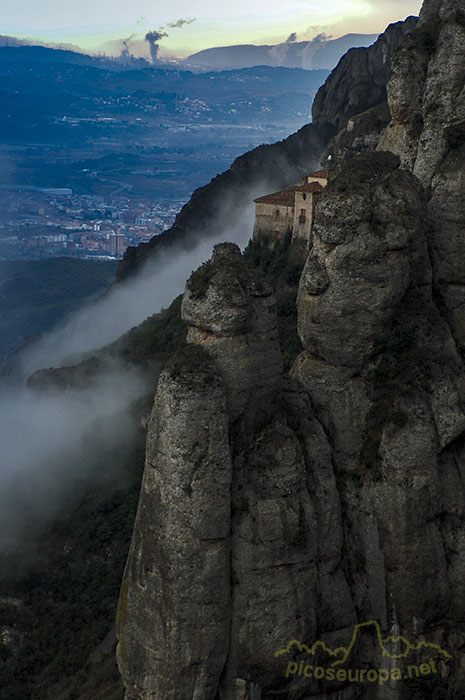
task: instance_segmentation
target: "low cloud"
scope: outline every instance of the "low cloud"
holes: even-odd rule
[[[34,533],[40,525],[48,521],[72,491],[84,484],[95,483],[103,476],[102,460],[106,466],[108,479],[109,466],[104,456],[123,448],[135,434],[135,422],[127,407],[144,393],[145,382],[142,376],[133,369],[115,362],[86,389],[72,392],[58,391],[33,392],[24,386],[3,388],[0,399],[0,432],[2,436],[0,447],[0,548],[12,548],[25,536],[30,537],[29,527]],[[113,483],[118,480],[114,463],[111,475]]]
[[[80,360],[80,355],[104,346],[170,303],[184,288],[190,273],[211,256],[213,244],[231,240],[244,247],[251,235],[254,213],[253,198],[274,189],[273,184],[262,182],[249,191],[223,197],[221,212],[213,215],[207,228],[202,230],[203,241],[188,251],[180,247],[174,248],[146,264],[136,277],[113,287],[103,296],[74,314],[67,322],[41,339],[23,355],[23,383],[2,386],[0,393],[0,533],[0,547],[15,546],[29,530],[47,521],[82,482],[92,483],[101,478],[102,465],[109,465],[111,477],[112,462],[109,453],[130,443],[136,428],[130,406],[148,391],[153,391],[156,371],[152,377],[151,387],[147,387],[146,378],[122,362],[116,360],[79,391],[56,391],[36,392],[26,388],[24,380],[38,369],[74,364]]]

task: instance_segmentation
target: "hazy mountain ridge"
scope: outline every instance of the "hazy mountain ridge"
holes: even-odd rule
[[[174,124],[204,123],[209,119],[216,124],[226,123],[251,124],[258,120],[276,121],[294,118],[300,110],[302,119],[308,116],[313,98],[328,72],[322,71],[311,72],[297,69],[258,67],[245,70],[195,74],[190,71],[170,69],[145,63],[142,68],[126,69],[116,61],[111,71],[104,60],[74,53],[35,47],[4,48],[0,49],[0,83],[4,106],[2,124],[3,139],[21,138],[29,122],[34,124],[36,140],[52,134],[73,140],[86,134],[84,127],[89,131],[91,120],[106,118],[118,119],[134,132],[134,120],[138,115],[141,122],[136,130],[139,135],[150,125],[168,119]],[[56,91],[56,83],[66,82],[66,91]],[[65,115],[72,123],[66,123]]]
[[[295,67],[307,69],[333,69],[339,60],[351,47],[367,47],[376,41],[378,34],[348,34],[336,39],[319,36],[310,41],[291,41],[276,45],[235,45],[205,49],[189,56],[184,61],[189,67],[219,70],[227,68],[240,68],[261,65]]]
[[[357,34],[351,33],[335,39],[321,35],[310,41],[290,41],[285,43],[272,45],[236,45],[221,47],[212,47],[192,54],[186,58],[173,61],[158,60],[158,67],[173,70],[186,68],[196,70],[225,70],[257,66],[290,67],[309,69],[332,69],[347,50],[353,47],[367,47],[377,39],[378,34]],[[48,47],[40,45],[34,45],[28,40],[18,40],[13,37],[0,37],[0,54],[2,61],[24,61],[64,63],[72,63],[102,67],[112,70],[128,70],[150,66],[150,61],[127,54],[119,57],[89,55],[71,48]]]

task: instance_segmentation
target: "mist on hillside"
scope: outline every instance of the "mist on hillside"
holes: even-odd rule
[[[190,273],[210,257],[214,243],[233,240],[242,247],[249,241],[253,226],[253,198],[270,190],[267,183],[257,183],[253,190],[224,202],[222,213],[213,217],[208,230],[202,230],[203,242],[188,251],[178,248],[149,261],[136,277],[113,287],[103,296],[72,315],[65,323],[48,334],[28,349],[22,358],[23,381],[18,384],[5,384],[0,394],[0,432],[3,437],[0,446],[0,546],[16,546],[29,531],[31,522],[46,522],[84,479],[89,483],[100,478],[109,446],[116,449],[130,441],[136,430],[136,422],[129,408],[139,398],[155,387],[156,375],[150,385],[139,373],[118,361],[81,390],[35,392],[25,386],[25,381],[35,370],[79,362],[79,355],[101,348],[170,303],[183,289]]]
[[[127,408],[144,393],[147,384],[141,374],[118,363],[91,382],[91,386],[81,391],[69,392],[54,390],[35,392],[23,386],[9,389],[0,399],[0,432],[2,436],[0,447],[0,547],[13,547],[25,537],[30,539],[74,490],[82,488],[84,483],[109,478],[116,484],[120,475],[104,461],[104,456],[114,454],[133,438],[136,428],[135,418]]]
[[[113,286],[105,295],[75,313],[63,324],[40,340],[22,356],[23,374],[28,376],[37,369],[75,363],[77,355],[100,348],[117,339],[125,332],[161,309],[167,307],[175,297],[184,290],[185,283],[191,272],[210,257],[214,244],[225,241],[233,241],[244,247],[252,235],[255,190],[260,194],[267,191],[267,184],[255,186],[254,192],[242,195],[238,204],[235,196],[229,205],[225,200],[222,213],[213,217],[208,230],[202,231],[202,242],[189,250],[172,248],[169,252],[158,255],[154,261],[148,261],[135,278]]]

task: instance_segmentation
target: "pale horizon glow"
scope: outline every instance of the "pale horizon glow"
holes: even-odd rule
[[[34,0],[19,0],[2,9],[0,34],[29,40],[74,46],[90,52],[105,51],[116,56],[122,48],[121,40],[130,38],[128,47],[136,55],[148,56],[148,47],[144,39],[146,31],[162,28],[169,35],[160,41],[159,57],[181,57],[209,47],[239,44],[273,44],[284,42],[291,33],[296,32],[298,41],[310,40],[320,33],[336,37],[351,33],[376,34],[382,32],[389,23],[405,19],[409,15],[418,15],[422,0],[304,0],[289,0],[284,13],[282,2],[275,0],[237,0],[233,16],[228,6],[220,6],[215,0],[198,0],[194,5],[181,0],[158,4],[157,8],[145,0],[134,0],[130,4],[122,0],[83,0],[78,4],[70,0],[44,0],[40,4]],[[178,28],[166,27],[170,23],[174,23],[181,18],[196,20]]]

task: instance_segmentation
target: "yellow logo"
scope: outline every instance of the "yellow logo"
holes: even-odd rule
[[[329,667],[311,664],[303,660],[288,660],[286,669],[284,674],[286,678],[299,676],[319,680],[360,683],[367,682],[378,683],[381,687],[384,683],[433,675],[438,683],[442,683],[441,677],[444,673],[444,662],[452,656],[437,644],[423,641],[413,644],[403,636],[391,635],[383,638],[378,621],[371,621],[356,624],[348,646],[341,646],[333,649],[321,640],[315,642],[312,646],[308,646],[296,640],[291,640],[286,647],[274,653],[274,657],[281,657],[285,654],[306,652],[314,657],[322,651],[332,660]],[[429,661],[403,667],[390,663],[388,668],[343,668],[355,646],[358,638],[365,630],[375,634],[383,657],[395,660],[405,659],[413,652],[428,652]],[[440,668],[435,667],[439,656]]]
[[[432,650],[446,659],[450,659],[451,655],[437,644],[422,641],[417,644],[413,644],[402,636],[389,636],[383,639],[379,623],[375,620],[371,620],[366,622],[356,624],[349,644],[346,648],[342,646],[332,649],[326,645],[324,641],[318,640],[310,647],[296,640],[291,640],[286,647],[275,652],[274,656],[278,657],[295,649],[299,652],[306,652],[314,656],[320,649],[335,659],[331,662],[331,666],[336,666],[345,663],[349,657],[358,637],[359,633],[363,628],[374,627],[379,645],[382,651],[383,656],[393,659],[397,659],[406,658],[411,652],[415,651]],[[389,643],[395,646],[401,647],[402,651],[397,653],[390,651],[388,647]]]

